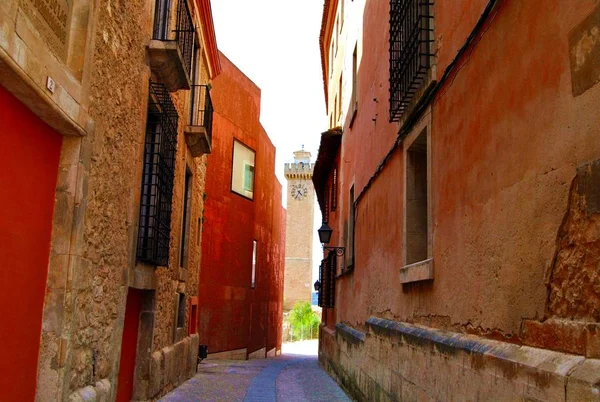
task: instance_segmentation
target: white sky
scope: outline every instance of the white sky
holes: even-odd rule
[[[286,181],[283,172],[284,163],[293,161],[293,152],[302,148],[311,152],[314,162],[318,149],[321,134],[327,127],[319,45],[319,37],[323,6],[323,0],[211,0],[218,48],[261,89],[261,122],[276,148],[276,175],[283,186],[285,207],[287,198]],[[318,266],[322,253],[316,234],[321,222],[319,208],[315,204],[315,222],[313,254],[313,284],[318,276]]]

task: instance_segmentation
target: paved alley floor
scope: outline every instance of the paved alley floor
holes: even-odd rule
[[[223,401],[266,402],[277,401],[281,402],[310,401],[351,401],[341,389],[320,367],[317,360],[317,341],[297,342],[283,345],[282,355],[275,358],[245,361],[223,360],[206,360],[201,363],[199,371],[195,376],[161,399],[162,402],[203,401]]]

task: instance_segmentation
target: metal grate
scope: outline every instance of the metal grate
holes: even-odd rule
[[[191,72],[194,49],[195,34],[195,30],[192,17],[188,5],[187,0],[179,0],[177,6],[176,25],[174,30],[169,30],[170,22],[172,0],[156,0],[155,15],[153,33],[153,39],[164,41],[177,41],[184,63],[184,67],[189,76]]]
[[[319,281],[321,285],[320,291],[318,293],[318,306],[326,308],[330,308],[334,307],[335,295],[335,277],[336,257],[336,253],[330,252],[325,259],[322,260],[319,271]]]
[[[191,90],[191,107],[190,126],[198,126],[205,127],[210,143],[212,143],[212,131],[213,107],[209,89],[207,85],[192,85]]]
[[[432,0],[390,0],[390,38],[389,42],[390,60],[390,122],[399,121],[417,91],[421,88],[431,64],[433,35]]]
[[[150,82],[149,102],[146,129],[144,160],[139,222],[137,253],[137,260],[161,266],[168,266],[173,186],[177,140],[178,114],[165,85],[160,83]]]

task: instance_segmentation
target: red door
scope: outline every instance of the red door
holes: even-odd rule
[[[137,344],[138,336],[139,320],[141,309],[142,291],[137,289],[130,288],[128,292],[122,340],[117,396],[117,402],[128,402],[132,399],[135,365]]]
[[[46,288],[56,185],[62,138],[58,133],[42,121],[0,84],[0,263],[0,348],[0,401],[6,402],[19,401],[33,401],[35,397],[38,357],[42,323],[43,306]]]

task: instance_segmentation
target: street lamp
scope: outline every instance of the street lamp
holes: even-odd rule
[[[321,288],[321,284],[319,280],[317,280],[314,284],[314,288],[316,292],[320,292]]]
[[[319,239],[323,246],[323,250],[333,251],[339,256],[343,256],[345,252],[345,247],[329,247],[325,246],[330,242],[333,229],[329,226],[327,222],[323,222],[322,226],[318,230]]]
[[[322,226],[318,229],[318,233],[320,241],[323,244],[328,244],[330,241],[333,230],[331,228],[327,223],[328,222],[323,222]]]

